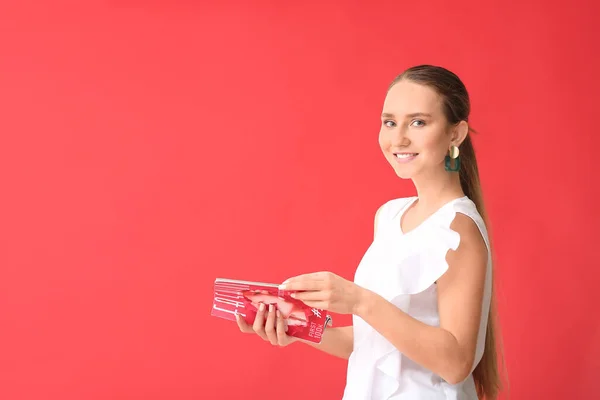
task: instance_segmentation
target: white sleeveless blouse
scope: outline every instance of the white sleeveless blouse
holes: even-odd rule
[[[488,247],[488,261],[481,316],[474,363],[471,372],[481,359],[483,352],[492,290],[492,266],[487,229],[473,202],[466,196],[445,204],[416,228],[406,233],[401,232],[400,218],[417,197],[395,199],[385,203],[379,214],[375,238],[364,255],[357,269],[354,279],[355,283],[380,295],[414,318],[432,326],[439,326],[436,282],[448,269],[446,255],[449,249],[456,250],[460,242],[460,235],[449,228],[457,212],[467,215],[476,223]],[[348,362],[347,379],[343,400],[369,400],[434,399],[454,400],[477,399],[472,373],[460,384],[451,385],[435,374],[404,356],[388,341],[358,316],[353,316],[354,348]]]

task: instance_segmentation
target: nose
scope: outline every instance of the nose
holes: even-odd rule
[[[404,147],[411,143],[407,135],[406,129],[399,127],[398,129],[394,130],[391,134],[391,142],[393,146],[402,147]]]

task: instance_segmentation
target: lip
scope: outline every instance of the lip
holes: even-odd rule
[[[399,152],[397,153],[393,153],[393,156],[394,158],[397,162],[402,164],[407,163],[415,159],[419,154],[420,153],[403,152]],[[414,154],[416,155],[404,158],[399,158],[395,155],[398,154]]]

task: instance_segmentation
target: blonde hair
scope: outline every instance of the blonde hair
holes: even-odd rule
[[[463,120],[467,122],[470,112],[470,100],[466,88],[458,76],[445,68],[429,65],[420,65],[408,69],[394,79],[390,87],[402,80],[407,80],[434,88],[443,99],[444,114],[450,124],[456,124]],[[492,281],[491,301],[487,325],[484,350],[482,358],[473,371],[473,376],[479,397],[488,400],[495,400],[503,386],[498,366],[498,351],[502,352],[497,315],[494,285]],[[474,148],[469,133],[460,146],[461,165],[459,175],[462,189],[466,196],[472,200],[489,230],[487,215],[485,209]],[[490,253],[492,253],[491,244],[490,245]],[[475,132],[470,127],[470,132]]]

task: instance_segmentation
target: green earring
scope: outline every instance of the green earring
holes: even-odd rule
[[[460,164],[459,151],[458,147],[453,145],[454,146],[451,146],[449,150],[449,154],[445,156],[445,170],[448,171],[452,172],[456,172],[460,170]],[[451,166],[451,160],[454,159],[455,163],[454,167]]]

